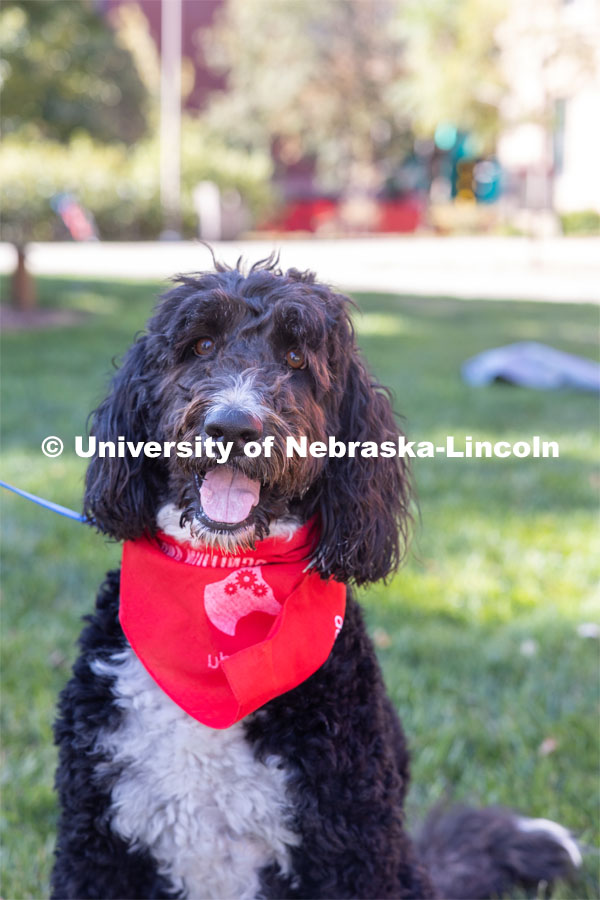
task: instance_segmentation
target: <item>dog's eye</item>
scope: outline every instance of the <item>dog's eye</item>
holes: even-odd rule
[[[198,356],[205,356],[211,353],[214,347],[215,343],[213,339],[206,336],[201,338],[194,344],[193,348],[193,352]]]
[[[291,368],[295,369],[299,369],[305,367],[306,363],[305,356],[300,351],[294,350],[289,350],[285,357],[287,363]]]

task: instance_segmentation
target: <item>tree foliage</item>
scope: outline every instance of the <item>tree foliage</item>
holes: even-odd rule
[[[65,142],[78,132],[86,132],[101,141],[123,140],[129,143],[139,139],[147,129],[144,111],[147,93],[132,61],[131,54],[116,41],[114,32],[87,0],[5,0],[0,13],[0,47],[2,58],[0,71],[3,132],[10,133],[24,128],[40,137]]]
[[[280,0],[229,0],[219,20],[205,40],[204,53],[210,64],[228,75],[227,89],[213,101],[209,114],[211,123],[231,140],[253,146],[281,146],[290,161],[303,155],[315,156],[324,183],[340,187],[356,176],[357,169],[377,169],[380,180],[412,147],[413,135],[431,137],[440,121],[452,121],[457,127],[487,138],[496,127],[499,92],[494,30],[500,16],[502,0],[304,0],[285,3]]]
[[[439,123],[450,122],[459,130],[469,133],[489,150],[499,130],[499,107],[503,92],[503,82],[499,61],[497,28],[506,10],[506,0],[405,0],[399,25],[405,37],[406,78],[394,86],[394,96],[409,116],[416,133],[423,137],[431,137]]]
[[[403,74],[402,41],[390,31],[399,9],[397,0],[371,0],[367,3],[342,0],[305,0],[283,4],[277,0],[230,0],[204,44],[209,64],[228,75],[227,89],[214,99],[208,114],[212,125],[237,143],[269,149],[275,143],[285,162],[293,162],[305,154],[316,158],[323,181],[338,188],[356,173],[356,167],[368,169],[390,156],[396,147],[404,146],[409,125],[403,109],[394,102],[390,89]]]

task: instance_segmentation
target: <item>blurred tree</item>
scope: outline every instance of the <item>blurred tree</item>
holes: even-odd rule
[[[0,95],[3,134],[20,133],[26,141],[52,140],[66,143],[75,135],[89,134],[100,141],[138,141],[146,129],[145,108],[148,95],[128,50],[120,46],[113,31],[87,0],[5,0],[0,13]],[[35,288],[26,266],[26,243],[32,239],[38,223],[32,211],[39,212],[39,203],[34,202],[28,210],[22,210],[18,228],[11,208],[3,229],[5,235],[11,234],[17,250],[17,264],[12,283],[13,302],[27,309],[35,304]],[[52,212],[49,206],[41,221],[46,221]],[[40,173],[31,172],[32,184]],[[48,204],[48,197],[44,195],[39,200]]]
[[[228,0],[217,23],[206,35],[203,46],[207,62],[228,76],[226,91],[214,96],[209,112],[210,123],[229,139],[248,146],[275,147],[285,161],[293,162],[301,156],[314,156],[323,186],[345,191],[358,185],[373,192],[412,149],[414,135],[432,137],[439,122],[453,121],[457,127],[485,137],[495,130],[499,93],[494,32],[503,0],[317,0],[283,3],[278,0]]]
[[[2,59],[0,73],[3,132],[8,133],[27,127],[31,134],[66,142],[76,131],[84,131],[101,141],[121,140],[134,143],[146,130],[145,109],[147,93],[128,50],[118,44],[112,29],[87,0],[5,0],[0,13],[0,48]]]
[[[431,138],[440,124],[449,123],[458,131],[468,133],[473,141],[479,144],[479,152],[490,152],[493,148],[500,124],[499,109],[504,90],[499,57],[497,29],[506,13],[506,0],[405,0],[398,25],[405,39],[406,76],[393,87],[392,94],[405,110],[418,137]]]
[[[398,0],[371,0],[365,3],[342,0],[304,0],[287,4],[276,0],[229,0],[215,26],[206,34],[203,46],[206,60],[215,70],[227,74],[227,90],[214,95],[208,113],[211,124],[230,141],[270,151],[274,146],[281,161],[290,164],[307,155],[315,158],[323,187],[336,190],[361,187],[371,191],[382,179],[381,169],[389,159],[407,150],[410,125],[404,111],[394,100],[391,89],[404,72],[402,37],[393,35],[392,26],[400,9]]]

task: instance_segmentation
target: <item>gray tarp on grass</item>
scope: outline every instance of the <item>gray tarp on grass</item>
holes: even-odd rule
[[[600,365],[594,361],[573,355],[536,342],[520,342],[484,351],[468,360],[461,367],[462,378],[469,384],[475,386],[485,385],[498,380],[521,386],[545,390],[564,388],[592,391],[600,391]]]

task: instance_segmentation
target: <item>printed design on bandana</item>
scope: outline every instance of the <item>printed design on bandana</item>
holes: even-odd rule
[[[166,540],[157,534],[156,541],[162,552],[175,561],[204,568],[240,568],[257,566],[264,564],[266,560],[256,558],[252,556],[243,557],[217,554],[213,551],[208,551],[204,548],[200,549],[195,549],[187,545],[178,544],[170,540]]]
[[[234,572],[221,581],[206,585],[204,593],[204,603],[206,614],[213,625],[223,633],[234,636],[238,621],[253,612],[263,612],[274,616],[279,614],[282,606],[276,599],[272,590],[262,576],[261,567],[253,567]]]

